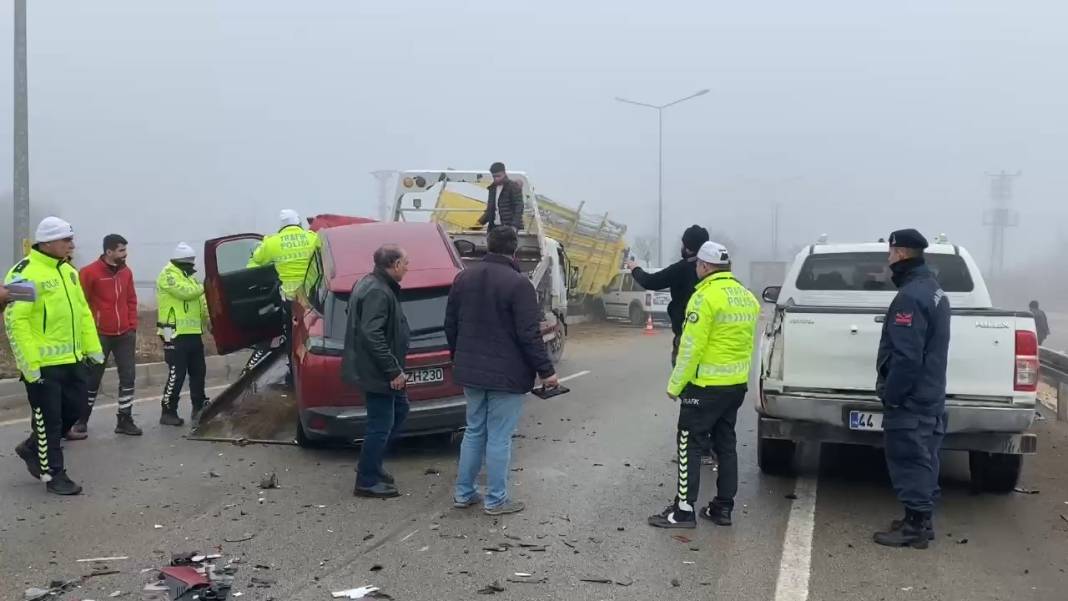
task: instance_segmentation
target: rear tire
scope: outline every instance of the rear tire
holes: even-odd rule
[[[296,441],[299,447],[307,449],[322,448],[325,442],[318,438],[313,437],[307,434],[303,427],[303,426],[298,413],[296,420]]]
[[[629,318],[632,325],[638,327],[644,326],[648,320],[645,312],[640,305],[635,305],[630,306],[629,314]]]
[[[1023,456],[973,451],[969,453],[969,464],[972,489],[981,492],[1004,493],[1012,492],[1017,486],[1022,467]]]
[[[763,473],[771,475],[790,475],[793,470],[793,462],[796,446],[795,441],[778,439],[758,438],[757,450],[758,456],[758,466]]]

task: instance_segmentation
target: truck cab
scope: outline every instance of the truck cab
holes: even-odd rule
[[[774,305],[760,342],[761,357],[758,438],[758,457],[761,470],[774,473],[790,469],[796,442],[839,443],[882,446],[882,405],[876,394],[876,359],[885,313],[896,292],[887,263],[888,244],[881,243],[819,244],[802,249],[787,272],[783,285],[769,287],[762,293],[765,301]],[[973,482],[988,490],[1006,491],[1016,486],[1024,455],[1035,452],[1037,439],[1027,431],[1033,420],[1038,379],[1037,337],[1031,313],[995,309],[977,263],[963,247],[938,242],[926,250],[926,260],[944,290],[952,308],[946,403],[948,425],[944,449],[969,451]]]

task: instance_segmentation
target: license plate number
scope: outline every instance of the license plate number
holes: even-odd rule
[[[414,370],[409,373],[408,384],[413,385],[431,384],[444,382],[444,368],[429,368]]]
[[[883,431],[883,414],[877,412],[855,411],[850,411],[849,416],[849,427],[852,430],[869,431]]]

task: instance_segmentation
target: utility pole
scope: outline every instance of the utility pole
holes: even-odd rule
[[[14,76],[13,87],[14,91],[13,190],[13,238],[13,250],[12,263],[19,261],[25,252],[25,246],[29,236],[29,165],[28,142],[27,45],[26,22],[27,4],[26,0],[14,0]]]
[[[990,196],[993,208],[984,213],[984,225],[991,228],[990,241],[990,258],[989,275],[991,279],[1001,276],[1004,268],[1005,236],[1005,230],[1010,227],[1016,227],[1020,221],[1018,213],[1008,208],[1013,196],[1013,180],[1023,174],[1019,171],[1011,175],[1003,170],[998,173],[987,173],[990,178]]]

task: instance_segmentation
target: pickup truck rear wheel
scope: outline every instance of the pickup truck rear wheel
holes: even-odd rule
[[[758,458],[758,466],[763,473],[773,475],[789,475],[793,469],[793,461],[796,445],[794,441],[777,439],[759,438],[757,446]]]
[[[990,453],[971,451],[969,455],[969,463],[972,488],[977,491],[999,493],[1006,493],[1011,492],[1016,488],[1022,468],[1023,455]]]

